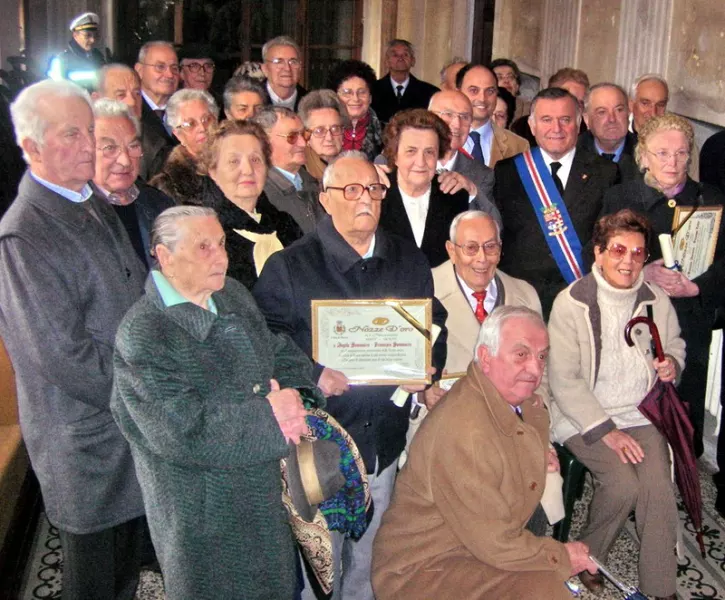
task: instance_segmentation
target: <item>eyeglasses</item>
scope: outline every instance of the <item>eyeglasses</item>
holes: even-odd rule
[[[630,252],[632,260],[639,263],[645,263],[649,257],[649,253],[646,248],[638,247],[630,249],[621,244],[615,243],[606,248],[611,258],[617,260],[623,260],[627,253]]]
[[[183,68],[188,68],[192,73],[196,73],[203,69],[205,73],[206,72],[213,72],[215,69],[215,63],[204,63],[193,62],[189,63],[183,64],[180,66]]]
[[[299,67],[301,63],[299,59],[295,58],[289,59],[279,58],[276,58],[265,61],[277,67],[280,67],[286,64],[291,68],[295,68]]]
[[[145,66],[152,67],[156,73],[163,74],[168,69],[174,74],[178,74],[180,70],[179,63],[172,64],[168,64],[159,62],[161,63],[148,64],[150,63],[139,63]]]
[[[123,146],[115,144],[107,144],[107,145],[97,148],[102,154],[105,159],[116,159],[121,153],[124,148]],[[138,158],[143,156],[143,148],[141,142],[136,141],[125,147],[125,151],[130,158]]]
[[[477,243],[472,241],[462,245],[458,244],[454,244],[455,246],[460,248],[465,255],[470,257],[474,257],[478,255],[480,250],[482,250],[486,256],[498,256],[501,252],[501,243],[497,241],[490,241],[480,245]]]
[[[381,183],[374,183],[367,186],[357,183],[353,183],[342,187],[328,186],[324,191],[333,190],[342,190],[344,199],[350,201],[356,201],[361,198],[365,190],[367,190],[371,199],[374,201],[382,201],[385,197],[389,188]]]
[[[338,125],[333,125],[328,128],[323,126],[317,127],[311,130],[306,128],[306,133],[310,134],[315,137],[321,139],[325,138],[328,132],[334,137],[342,136],[343,131],[342,127]]]
[[[454,118],[458,118],[462,124],[466,124],[472,122],[472,115],[469,113],[458,113],[447,110],[442,111],[430,111],[433,112],[445,120],[453,120]]]
[[[646,151],[656,157],[661,164],[666,164],[670,159],[674,158],[676,164],[681,164],[687,162],[690,156],[689,152],[682,150],[673,153],[664,150],[660,150],[656,152]]]
[[[340,96],[344,98],[349,98],[356,97],[360,99],[364,99],[370,97],[370,90],[361,88],[357,90],[347,89],[349,88],[343,88],[339,93]]]
[[[177,128],[188,132],[189,131],[194,130],[197,126],[201,125],[201,127],[205,129],[209,126],[217,122],[217,118],[213,114],[209,114],[202,117],[198,121],[195,119],[188,119],[179,124]]]
[[[310,133],[306,130],[296,130],[290,132],[286,134],[276,133],[275,136],[285,138],[288,144],[292,145],[296,144],[300,137],[306,141],[310,140]]]

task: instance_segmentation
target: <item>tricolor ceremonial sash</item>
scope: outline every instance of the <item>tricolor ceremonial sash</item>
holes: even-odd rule
[[[565,280],[569,284],[582,277],[583,273],[582,260],[582,247],[567,211],[566,207],[550,172],[542,156],[540,148],[537,147],[516,156],[514,160],[518,172],[553,257]]]

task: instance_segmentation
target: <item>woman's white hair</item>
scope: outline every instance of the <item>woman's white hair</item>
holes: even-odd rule
[[[160,213],[155,220],[152,228],[150,240],[151,254],[155,256],[155,249],[157,245],[162,244],[173,253],[177,244],[181,239],[179,223],[182,219],[193,217],[213,217],[218,218],[216,211],[210,207],[192,206],[176,206],[167,209]]]
[[[206,103],[210,112],[217,118],[219,117],[219,107],[211,94],[205,90],[193,89],[189,88],[176,91],[170,98],[166,106],[166,118],[170,127],[175,128],[181,124],[179,115],[181,107],[184,103],[196,100],[200,100]]]
[[[23,140],[29,139],[42,147],[44,136],[49,124],[48,113],[41,110],[39,106],[44,99],[49,96],[56,98],[71,98],[75,97],[85,100],[91,109],[91,99],[88,92],[73,83],[63,80],[52,80],[48,79],[34,84],[21,91],[10,107],[11,115],[17,143],[21,148]],[[23,148],[23,156],[26,162],[30,163],[30,158]]]
[[[488,350],[491,356],[496,356],[498,352],[500,344],[501,329],[506,321],[513,318],[526,318],[538,325],[545,330],[546,326],[540,314],[529,308],[522,306],[508,306],[504,305],[496,308],[486,318],[481,326],[478,337],[475,349],[475,361],[478,362],[478,351],[481,346],[485,346]]]
[[[99,98],[93,102],[93,111],[95,119],[104,118],[108,118],[123,117],[128,119],[133,125],[138,137],[142,136],[140,120],[130,112],[129,106],[119,101],[108,98]]]

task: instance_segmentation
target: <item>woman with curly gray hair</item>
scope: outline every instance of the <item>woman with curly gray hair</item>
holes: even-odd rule
[[[691,279],[681,272],[664,268],[657,236],[661,234],[671,234],[676,227],[674,220],[678,208],[681,215],[687,215],[704,207],[725,205],[725,196],[714,187],[694,181],[687,175],[694,147],[694,134],[691,124],[684,118],[671,113],[651,118],[641,127],[634,157],[643,173],[643,178],[615,186],[606,193],[603,202],[603,214],[610,214],[627,207],[644,214],[650,221],[653,233],[648,249],[654,261],[644,268],[645,281],[657,283],[672,299],[687,343],[687,365],[679,388],[680,394],[689,402],[691,419],[695,430],[695,448],[698,455],[702,453],[705,396],[712,326],[717,308],[725,302],[725,288],[722,284],[725,277],[725,219],[721,220],[720,230],[713,263],[706,271]]]

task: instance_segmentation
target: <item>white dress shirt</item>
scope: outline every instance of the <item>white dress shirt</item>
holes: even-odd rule
[[[294,111],[295,109],[295,104],[297,97],[297,91],[296,86],[292,95],[288,99],[283,99],[276,94],[271,87],[269,83],[267,83],[266,88],[271,101],[274,106],[280,106],[288,108]]]
[[[398,93],[397,88],[398,86],[402,86],[401,95],[405,94],[411,78],[407,77],[403,82],[397,82],[390,76],[390,82],[391,82],[394,94],[397,96]]]
[[[480,135],[480,143],[485,164],[489,166],[491,155],[491,148],[493,140],[493,130],[490,118],[484,125],[476,129],[472,129],[471,131],[477,131]],[[469,134],[469,135],[463,147],[465,151],[472,155],[474,144]]]
[[[487,314],[489,314],[494,310],[498,295],[495,277],[493,277],[486,288],[486,296],[484,300],[484,308]],[[456,273],[457,280],[465,296],[469,303],[474,314],[477,306],[477,299],[473,296],[474,290],[468,286],[462,278]]]
[[[545,163],[551,172],[551,162],[558,162],[562,164],[558,171],[557,174],[565,190],[567,183],[572,166],[572,165],[576,150],[575,146],[566,154],[557,161],[549,155],[541,148],[541,153]]]
[[[420,248],[424,234],[426,220],[429,207],[431,187],[423,195],[416,197],[409,196],[400,189],[401,196],[415,239],[416,245]]]

